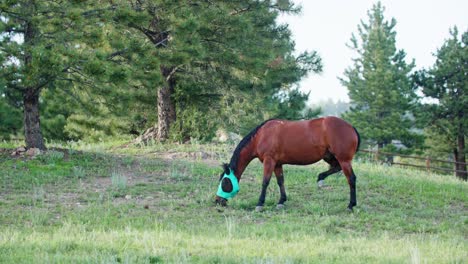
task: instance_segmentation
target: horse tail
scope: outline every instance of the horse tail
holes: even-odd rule
[[[356,154],[359,150],[360,145],[361,141],[361,138],[359,133],[355,127],[352,128],[355,130],[355,131],[358,138],[358,142],[356,150]]]

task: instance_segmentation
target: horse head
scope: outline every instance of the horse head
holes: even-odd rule
[[[238,192],[239,190],[239,184],[238,180],[234,174],[234,170],[230,168],[228,164],[223,164],[223,171],[220,176],[220,181],[217,194],[216,196],[215,203],[224,206],[228,205],[227,204],[227,200],[234,197]]]

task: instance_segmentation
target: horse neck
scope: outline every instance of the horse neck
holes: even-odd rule
[[[234,173],[236,177],[240,180],[243,173],[250,162],[256,157],[253,151],[253,144],[248,144],[248,145],[244,147],[241,151],[239,155],[239,160],[238,158],[237,166],[233,164],[234,166]]]

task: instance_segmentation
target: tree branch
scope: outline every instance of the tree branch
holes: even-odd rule
[[[38,84],[32,88],[34,91],[38,93],[43,87],[49,84],[58,77],[55,75],[56,76],[51,76]]]
[[[241,14],[242,13],[246,12],[251,10],[252,6],[250,3],[247,7],[239,9],[235,9],[235,10],[229,13],[229,15],[233,15],[232,16]]]
[[[124,54],[130,49],[126,48],[122,49],[124,50],[120,50],[110,54],[107,56],[107,60],[112,60],[114,57],[119,56]]]
[[[180,65],[174,67],[167,76],[166,79],[166,81],[169,81],[175,73],[180,67],[184,66],[184,64],[180,64]]]
[[[14,12],[12,12],[3,8],[0,8],[0,15],[2,12],[8,14],[10,16],[15,17],[13,18],[18,19],[24,21],[29,21],[28,18],[25,18],[21,16],[21,14]]]
[[[103,11],[113,11],[117,9],[117,5],[116,4],[112,4],[112,5],[106,8],[102,8],[91,10],[85,11],[80,14],[86,17],[94,15],[98,15],[99,14]]]
[[[151,41],[156,47],[161,46],[168,46],[164,43],[168,42],[170,30],[166,30],[161,32],[154,31],[147,28],[145,28],[134,23],[129,23],[128,26],[137,30],[141,32],[151,40]]]

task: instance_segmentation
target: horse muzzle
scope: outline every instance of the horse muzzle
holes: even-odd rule
[[[219,196],[216,196],[215,203],[216,205],[227,206],[227,199],[223,198]]]

